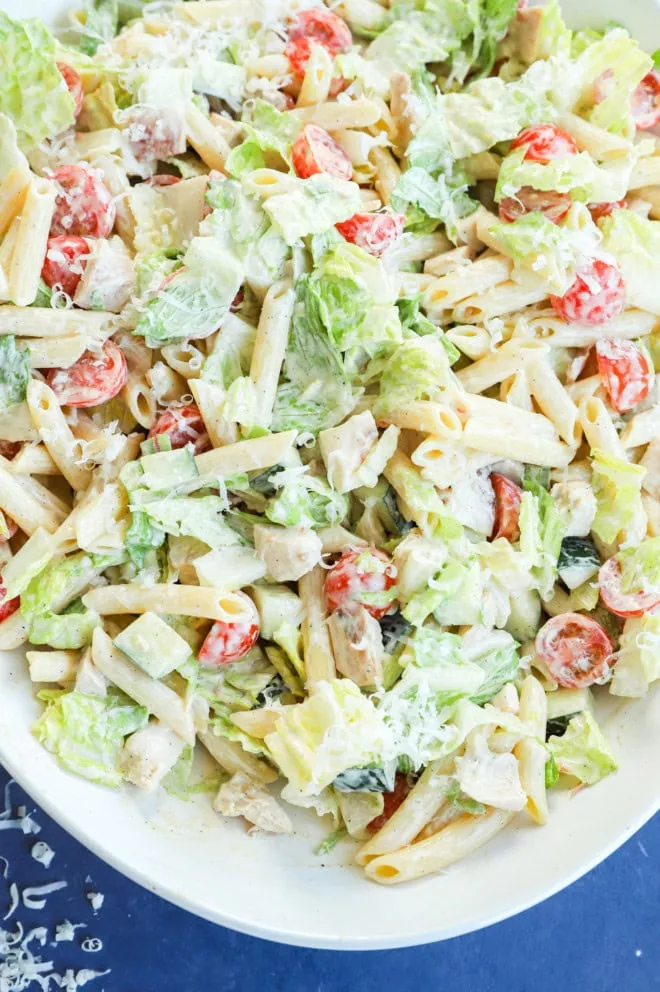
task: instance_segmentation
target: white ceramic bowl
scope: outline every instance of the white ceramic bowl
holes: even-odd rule
[[[223,820],[211,811],[208,796],[186,804],[164,797],[146,802],[133,791],[111,791],[88,783],[63,771],[29,732],[41,706],[34,699],[21,652],[0,659],[0,761],[41,806],[82,843],[129,877],[186,909],[231,928],[276,941],[319,948],[370,949],[401,947],[447,938],[486,926],[530,907],[574,881],[617,848],[660,807],[660,693],[609,709],[603,727],[620,761],[620,771],[597,786],[571,795],[550,793],[551,819],[544,829],[523,823],[503,833],[485,849],[441,875],[404,886],[383,888],[367,881],[349,862],[350,848],[340,846],[330,857],[320,858],[312,853],[328,827],[301,813],[292,838],[248,837],[240,823]],[[576,25],[600,25],[611,19],[622,21],[652,51],[660,45],[660,8],[654,0],[575,0],[563,6]],[[69,5],[63,0],[0,0],[0,6],[15,17],[38,15],[53,20]]]

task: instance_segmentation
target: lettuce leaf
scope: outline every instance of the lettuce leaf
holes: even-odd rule
[[[524,481],[525,492],[522,494],[519,519],[520,529],[520,551],[527,560],[536,584],[543,598],[550,598],[556,577],[558,560],[565,531],[565,523],[549,492],[537,483]]]
[[[648,613],[640,617],[634,617],[626,620],[621,638],[617,660],[610,685],[610,692],[616,696],[640,697],[646,694],[651,683],[660,679],[660,615]]]
[[[89,56],[95,55],[99,47],[109,41],[116,35],[119,28],[119,0],[89,0],[84,15],[84,29],[78,41],[78,48],[85,54]]]
[[[116,788],[123,782],[119,762],[124,738],[146,725],[148,721],[148,709],[134,703],[121,693],[111,689],[105,697],[87,695],[76,691],[64,693],[49,701],[43,713],[32,729],[39,742],[58,758],[59,762],[71,772],[94,782]]]
[[[545,191],[569,192],[573,200],[585,203],[617,202],[625,196],[637,156],[632,154],[599,166],[586,151],[553,160],[546,164],[525,160],[526,149],[521,148],[513,151],[503,159],[498,178],[495,196],[496,202],[515,195],[521,187],[526,186]]]
[[[381,417],[393,410],[406,407],[409,403],[421,400],[439,400],[442,390],[450,384],[451,374],[447,353],[441,342],[431,337],[422,338],[409,338],[402,342],[386,362],[381,374],[379,395],[373,410],[375,417]]]
[[[548,740],[547,745],[559,772],[576,778],[585,785],[593,785],[618,768],[617,763],[592,714],[586,710],[579,713],[570,720],[566,731],[561,737],[551,736]]]
[[[425,232],[431,231],[440,223],[445,225],[449,238],[456,239],[457,221],[475,211],[479,204],[467,194],[467,181],[460,182],[462,177],[454,177],[450,184],[442,173],[435,178],[423,168],[414,166],[404,172],[398,181],[391,197],[391,204],[394,209],[406,214],[406,230]]]
[[[576,107],[596,126],[631,138],[636,134],[631,112],[631,98],[636,87],[653,66],[652,59],[624,29],[614,29],[590,45],[580,54],[575,65],[575,76],[579,81],[580,91]],[[595,104],[595,83],[600,80],[602,84],[599,89],[603,98]],[[562,87],[559,79],[557,87]],[[561,100],[561,88],[558,95]]]
[[[645,467],[632,464],[600,449],[592,449],[592,485],[597,503],[597,511],[592,526],[593,533],[606,543],[613,543],[624,529],[632,523],[641,509],[641,485],[646,472]]]
[[[628,547],[619,551],[617,557],[620,568],[621,590],[627,594],[660,592],[660,537],[647,537],[634,547]]]
[[[603,237],[603,249],[615,257],[625,282],[627,305],[643,309],[660,316],[660,298],[656,288],[660,274],[660,222],[649,220],[629,210],[616,210],[601,222]]]
[[[356,183],[324,174],[316,174],[307,179],[292,180],[291,189],[267,197],[262,204],[264,210],[287,245],[291,246],[301,239],[311,234],[320,233],[336,223],[347,220],[362,209],[359,188]]]
[[[0,338],[0,412],[5,412],[15,405],[25,400],[30,374],[29,349],[16,349],[16,338],[12,335],[5,335]]]
[[[0,112],[7,115],[15,124],[20,148],[27,151],[45,139],[61,133],[74,124],[74,102],[56,65],[54,40],[40,20],[33,18],[15,22],[5,13],[0,11],[0,49],[2,53],[2,72],[0,76]]]
[[[224,520],[223,513],[227,506],[226,501],[217,496],[210,495],[197,498],[193,497],[167,497],[152,500],[140,504],[140,510],[156,529],[171,535],[194,537],[215,549],[223,548],[241,543],[239,536]]]
[[[279,489],[276,495],[269,499],[264,511],[266,517],[273,523],[289,527],[297,526],[318,527],[330,526],[341,523],[347,517],[349,506],[347,497],[334,491],[323,477],[311,475],[304,470],[295,469],[273,474],[272,482]]]

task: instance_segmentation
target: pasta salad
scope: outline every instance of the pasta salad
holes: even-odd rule
[[[660,70],[621,26],[572,32],[555,1],[538,8],[511,0],[344,0],[217,0],[153,3],[89,0],[58,41],[37,20],[0,19],[0,649],[26,647],[30,676],[43,709],[33,733],[68,770],[107,787],[165,788],[180,797],[208,789],[216,812],[273,833],[291,832],[291,805],[328,818],[327,850],[346,834],[358,842],[356,860],[371,880],[389,885],[439,871],[488,841],[518,815],[545,824],[550,790],[595,783],[616,770],[616,759],[594,713],[594,695],[642,697],[660,674],[660,283]],[[217,771],[209,777],[194,756],[206,752]]]

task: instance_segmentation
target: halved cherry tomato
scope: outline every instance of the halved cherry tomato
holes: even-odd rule
[[[616,556],[607,560],[601,567],[599,573],[599,586],[600,596],[604,605],[611,613],[624,618],[640,616],[660,604],[660,593],[652,592],[626,592],[622,590],[620,562]]]
[[[616,266],[601,259],[594,259],[581,270],[572,285],[562,297],[551,296],[551,304],[562,319],[569,323],[579,323],[591,325],[603,324],[619,315],[625,307],[625,286],[621,273]]]
[[[383,794],[384,807],[382,813],[369,822],[368,829],[370,832],[375,833],[380,830],[402,804],[411,790],[411,786],[407,776],[401,773],[397,773],[396,775],[394,788],[392,792],[387,792]]]
[[[156,187],[163,187],[176,184],[182,181],[181,177],[167,174],[158,174],[145,181],[150,185]]]
[[[632,341],[609,338],[603,338],[596,343],[596,350],[599,377],[612,405],[616,411],[621,413],[629,411],[639,404],[648,394],[654,379],[654,372],[647,357]]]
[[[352,602],[361,602],[369,614],[377,619],[382,618],[395,603],[395,597],[380,606],[368,603],[369,593],[379,593],[391,589],[395,583],[396,570],[387,554],[375,547],[348,549],[328,572],[325,582],[325,595],[327,607],[331,611],[345,607]]]
[[[259,636],[260,624],[259,614],[252,600],[245,593],[239,592],[235,594],[243,601],[244,609],[238,614],[235,621],[216,621],[207,635],[199,652],[198,658],[201,664],[212,666],[223,665],[234,662],[245,656],[255,644]]]
[[[566,613],[551,618],[538,632],[535,642],[535,651],[540,660],[544,662],[552,678],[560,685],[567,688],[585,688],[604,678],[613,662],[613,645],[605,630],[592,618],[576,613]]]
[[[303,37],[310,39],[326,48],[333,57],[343,52],[349,51],[353,43],[351,31],[346,23],[338,16],[326,8],[322,7],[299,11],[290,23],[287,32],[289,40],[293,40]]]
[[[335,225],[340,234],[349,242],[354,244],[363,249],[373,256],[379,257],[402,235],[406,217],[402,215],[383,213],[357,213],[347,220]]]
[[[16,597],[11,599],[7,599],[6,589],[2,583],[2,579],[0,576],[0,622],[2,622],[18,610],[20,603],[20,597]]]
[[[516,541],[520,535],[519,524],[519,515],[522,492],[518,486],[505,476],[498,473],[491,473],[490,479],[495,495],[495,517],[492,540],[503,537],[512,542]]]
[[[115,203],[99,172],[89,167],[74,164],[59,167],[54,172],[52,178],[57,185],[58,189],[50,232],[51,236],[70,235],[87,236],[97,238],[107,237],[113,229],[116,213]]]
[[[626,205],[624,199],[618,201],[588,204],[588,208],[592,218],[596,222],[602,218],[610,215],[617,209],[624,209]]]
[[[70,368],[51,370],[47,376],[47,383],[54,392],[61,404],[78,408],[84,408],[97,406],[110,400],[119,393],[126,381],[127,373],[127,364],[124,354],[115,343],[109,340],[105,342],[101,355],[87,350]]]
[[[84,237],[64,235],[48,238],[46,255],[41,275],[45,283],[52,289],[58,283],[69,297],[73,297],[75,293],[83,273],[86,262],[85,256],[90,253],[90,245]]]
[[[539,212],[556,225],[566,216],[572,205],[572,199],[569,193],[553,191],[539,191],[527,185],[519,189],[515,197],[508,197],[502,200],[499,205],[499,215],[502,220],[510,223],[531,212]]]
[[[198,407],[194,403],[184,406],[173,406],[166,410],[156,421],[149,431],[149,438],[154,438],[162,434],[168,434],[173,449],[181,448],[188,444],[192,444],[196,455],[211,449],[211,443],[202,417]]]
[[[57,62],[57,67],[70,93],[74,100],[74,116],[77,118],[81,112],[84,96],[83,86],[81,77],[75,69],[66,63]]]
[[[293,145],[292,154],[293,165],[296,173],[300,178],[306,179],[313,175],[322,173],[342,179],[347,180],[351,179],[353,171],[352,163],[344,151],[331,137],[325,130],[316,125],[309,124],[302,128]]]
[[[525,160],[543,164],[547,164],[556,158],[565,157],[578,153],[578,148],[574,140],[569,134],[552,124],[540,124],[524,128],[511,144],[511,150],[525,148]]]
[[[302,36],[289,41],[285,47],[284,54],[288,59],[293,75],[300,80],[304,78],[312,52],[313,45],[322,43],[313,38]],[[348,85],[348,81],[340,76],[331,79],[329,91],[329,96],[334,98]],[[289,110],[295,106],[295,102],[289,94],[283,94],[290,103]]]
[[[648,130],[660,123],[660,72],[656,69],[652,69],[640,82],[633,93],[631,100],[631,111],[637,130]]]

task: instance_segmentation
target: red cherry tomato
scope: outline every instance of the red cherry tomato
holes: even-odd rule
[[[73,297],[80,281],[86,262],[85,256],[90,253],[90,245],[84,237],[64,235],[48,238],[46,256],[41,274],[45,283],[52,289],[58,283],[69,297]]]
[[[639,404],[648,394],[654,379],[653,370],[647,357],[632,341],[609,338],[604,338],[595,343],[599,377],[612,405],[616,411],[621,413],[629,411]]]
[[[625,306],[625,285],[620,272],[616,266],[601,259],[594,259],[580,271],[572,285],[562,297],[551,296],[551,304],[562,319],[569,323],[579,323],[591,325],[599,325],[607,322],[620,314]]]
[[[368,824],[368,828],[370,832],[375,833],[383,827],[401,805],[411,790],[411,786],[406,775],[398,772],[396,775],[394,788],[392,792],[387,792],[383,794],[384,807],[383,812]]]
[[[305,74],[314,42],[310,39],[303,36],[290,41],[286,45],[284,51],[285,56],[288,58],[291,70],[297,78],[302,79]]]
[[[633,93],[631,100],[631,111],[637,130],[648,130],[660,123],[660,72],[656,69],[652,69],[640,82]]]
[[[107,237],[112,231],[115,219],[116,209],[112,196],[97,170],[79,165],[64,165],[55,170],[52,177],[58,188],[53,218],[50,232],[51,236],[68,235],[87,236],[97,238]]]
[[[163,187],[173,185],[181,182],[181,177],[165,174],[160,175],[155,175],[145,181],[150,185],[156,187]]]
[[[624,200],[618,200],[620,201],[587,204],[592,218],[596,222],[602,218],[610,215],[617,209],[624,209],[626,205]]]
[[[352,177],[353,169],[350,160],[343,150],[324,129],[312,124],[307,124],[300,132],[293,145],[292,154],[293,165],[296,173],[300,178],[306,179],[313,175],[322,173],[349,181]]]
[[[77,118],[81,112],[84,96],[83,86],[81,78],[76,70],[66,63],[58,62],[57,67],[64,80],[69,91],[74,100],[74,116]]]
[[[622,589],[620,561],[614,556],[606,561],[601,567],[599,573],[599,587],[601,599],[606,608],[617,616],[626,618],[640,616],[660,604],[660,593],[650,592],[624,592]]]
[[[52,370],[48,373],[47,382],[58,398],[60,404],[78,408],[84,408],[97,406],[108,401],[118,394],[125,383],[127,375],[127,366],[125,356],[116,344],[109,340],[104,345],[101,355],[87,350],[70,368]]]
[[[405,217],[401,215],[370,213],[357,213],[346,221],[336,224],[336,228],[347,241],[356,245],[374,256],[379,257],[402,235],[405,222]]]
[[[553,617],[539,630],[535,642],[536,655],[545,663],[552,678],[560,685],[567,688],[586,688],[606,676],[613,661],[613,645],[605,630],[592,618],[576,613],[567,613]]]
[[[396,571],[388,555],[373,547],[351,549],[345,552],[327,574],[325,582],[325,595],[327,607],[331,611],[346,607],[350,602],[361,602],[369,614],[377,619],[382,618],[395,603],[394,597],[384,605],[373,605],[368,602],[368,593],[379,593],[390,589],[394,586]]]
[[[525,128],[514,140],[511,145],[511,150],[525,148],[525,160],[543,164],[547,164],[554,159],[573,155],[578,153],[578,148],[572,137],[564,131],[552,124],[541,124]]]
[[[10,616],[17,611],[20,605],[20,597],[16,597],[11,599],[7,599],[6,589],[2,583],[2,579],[0,576],[0,622],[4,621]]]
[[[244,300],[244,291],[241,289],[239,289],[235,296],[230,305],[230,312],[237,312]]]
[[[204,640],[198,656],[200,663],[211,666],[224,665],[234,662],[245,656],[255,644],[259,636],[260,622],[258,611],[250,598],[242,592],[236,594],[244,602],[244,608],[234,621],[216,621]]]
[[[505,476],[498,473],[491,473],[490,479],[495,495],[495,519],[492,540],[503,537],[512,542],[516,541],[520,536],[519,525],[519,517],[521,498],[522,493],[519,487]]]
[[[564,193],[553,191],[540,191],[528,186],[524,186],[517,192],[516,196],[503,199],[499,205],[499,215],[502,220],[510,223],[531,212],[539,212],[556,225],[566,216],[572,205],[572,199],[569,193]]]
[[[351,31],[346,23],[338,16],[326,8],[314,8],[301,11],[297,13],[290,23],[287,33],[290,41],[303,37],[310,39],[326,48],[333,57],[343,52],[349,51],[353,43]]]
[[[162,434],[168,434],[173,449],[181,448],[188,444],[193,444],[195,455],[210,450],[211,444],[199,409],[194,403],[184,406],[173,406],[166,410],[156,421],[149,431],[149,438],[154,438]]]

